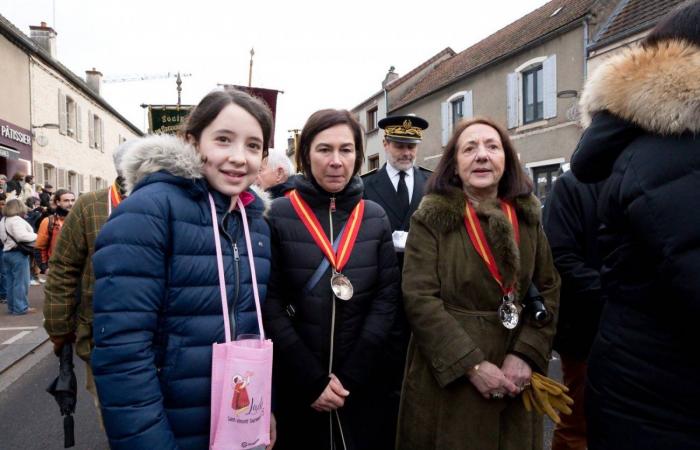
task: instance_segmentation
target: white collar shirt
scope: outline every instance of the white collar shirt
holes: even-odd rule
[[[411,204],[414,185],[414,169],[412,166],[409,170],[405,171],[406,174],[404,178],[407,187],[409,198],[409,204]],[[387,162],[386,167],[387,173],[393,186],[396,192],[398,189],[398,185],[400,178],[399,171]]]

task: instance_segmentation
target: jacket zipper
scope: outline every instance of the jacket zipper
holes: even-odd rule
[[[332,373],[334,354],[334,342],[336,313],[336,302],[334,294],[331,293],[332,310],[331,325],[330,340],[329,375]],[[335,415],[337,422],[341,439],[343,445],[343,449],[347,449],[338,410],[333,410],[330,415],[329,420],[331,448],[335,448],[335,441],[333,435],[333,416]],[[336,200],[334,195],[330,197],[329,210],[329,232],[331,245],[334,241],[333,222],[333,214],[336,210]],[[332,273],[336,272],[334,268],[332,268]]]
[[[233,299],[229,303],[229,318],[231,330],[231,336],[232,340],[235,340],[236,332],[235,307],[239,296],[240,278],[240,257],[236,242],[228,232],[226,227],[228,220],[231,216],[231,212],[227,212],[222,221],[223,227],[223,232],[229,241],[234,256],[235,278],[235,294]]]

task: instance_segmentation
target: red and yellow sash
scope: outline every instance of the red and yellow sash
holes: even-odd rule
[[[513,291],[513,286],[504,286],[502,276],[499,271],[474,208],[467,199],[465,215],[465,226],[471,241],[475,249],[487,266],[491,274],[500,287],[505,296]],[[509,221],[512,225],[516,242],[518,245],[520,240],[518,219],[514,208],[509,202],[501,201],[501,208]]]
[[[341,272],[349,259],[357,237],[364,213],[364,200],[360,200],[351,213],[344,233],[338,246],[337,255],[334,251],[330,241],[323,231],[320,224],[312,211],[295,189],[288,194],[288,196],[297,214],[304,225],[311,235],[317,245],[322,251],[336,272]]]
[[[122,201],[122,197],[117,186],[116,182],[111,185],[111,187],[109,193],[110,201],[112,208],[116,208],[121,202]]]

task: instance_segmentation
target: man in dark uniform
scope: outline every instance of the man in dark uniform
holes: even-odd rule
[[[378,126],[383,129],[385,133],[383,143],[386,154],[386,163],[378,170],[371,171],[362,176],[364,184],[364,197],[377,203],[385,209],[391,224],[395,246],[401,269],[403,265],[403,253],[412,215],[416,211],[424,193],[424,187],[431,171],[415,166],[418,145],[421,141],[423,130],[428,129],[428,122],[420,117],[410,115],[386,117],[378,122]]]
[[[362,176],[364,184],[364,197],[381,205],[387,213],[392,228],[394,245],[402,269],[405,245],[412,214],[416,211],[424,194],[424,186],[431,172],[415,165],[418,144],[422,141],[422,133],[428,126],[428,121],[416,116],[390,116],[379,121],[377,125],[385,131],[383,144],[386,152],[386,163],[378,170],[372,171]],[[390,404],[393,409],[386,414],[386,426],[396,430],[400,395],[410,331],[402,307],[398,311],[386,350],[384,361],[385,366],[381,368],[383,381],[389,383],[391,394]],[[393,443],[383,443],[377,448],[394,448]]]

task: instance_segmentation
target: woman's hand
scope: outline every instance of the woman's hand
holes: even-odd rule
[[[329,383],[325,389],[319,397],[311,406],[314,410],[321,412],[329,412],[341,408],[344,404],[345,399],[350,393],[342,385],[339,379],[333,374],[331,374]]]
[[[265,450],[272,450],[276,442],[276,420],[274,414],[271,413],[270,422],[270,444],[266,446]]]
[[[479,366],[478,370],[471,370],[468,374],[469,379],[484,398],[488,399],[492,398],[492,394],[498,396],[502,396],[506,394],[513,395],[517,394],[519,391],[518,387],[506,377],[499,367],[487,361],[483,361]]]
[[[524,360],[513,354],[508,354],[504,360],[501,370],[505,377],[518,387],[518,393],[530,384],[530,382],[532,371],[529,365]]]

